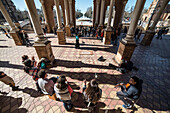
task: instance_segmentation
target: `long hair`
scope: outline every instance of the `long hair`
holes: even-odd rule
[[[60,76],[58,79],[56,87],[61,90],[65,90],[67,88],[67,84],[65,83],[66,79],[65,76]]]
[[[98,84],[96,80],[94,79],[92,79],[88,84],[88,86],[85,90],[85,92],[87,96],[92,102],[96,102],[100,99],[99,90]]]

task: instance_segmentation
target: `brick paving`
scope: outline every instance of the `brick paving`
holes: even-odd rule
[[[82,101],[82,96],[81,92],[82,88],[82,82],[85,78],[88,81],[94,78],[95,72],[98,76],[97,80],[100,82],[100,87],[103,91],[102,97],[97,105],[96,111],[93,113],[120,113],[124,112],[131,113],[135,112],[140,113],[150,113],[154,112],[161,113],[165,112],[168,113],[170,112],[170,75],[168,74],[170,71],[170,50],[168,46],[170,43],[170,36],[164,36],[163,40],[158,40],[154,39],[150,47],[141,46],[139,43],[132,57],[132,62],[133,60],[135,66],[139,68],[138,72],[134,70],[126,74],[122,74],[119,72],[108,67],[108,63],[116,64],[112,59],[115,55],[117,47],[109,45],[102,45],[101,41],[91,37],[84,37],[80,39],[80,44],[81,49],[74,49],[75,38],[71,37],[67,38],[67,45],[58,45],[57,37],[51,34],[47,34],[48,39],[52,41],[52,49],[56,60],[55,67],[51,68],[48,72],[48,77],[55,76],[65,75],[70,83],[74,91],[72,97],[72,101],[75,107],[72,112],[83,113],[88,113],[87,109]],[[38,61],[38,58],[34,48],[32,47],[19,46],[15,46],[15,45],[12,39],[7,39],[2,33],[0,36],[0,71],[4,71],[8,75],[12,77],[17,85],[20,87],[20,91],[14,91],[8,86],[0,82],[0,113],[23,113],[27,112],[34,113],[67,113],[63,106],[62,102],[52,100],[47,97],[49,96],[42,96],[37,93],[35,84],[31,77],[24,73],[21,58],[21,56],[25,54],[29,56],[29,57],[34,56]],[[124,109],[122,106],[122,101],[116,96],[116,92],[120,90],[119,88],[114,88],[115,84],[122,82],[127,82],[131,76],[135,75],[144,80],[143,87],[143,91],[140,99],[133,109]],[[91,51],[94,53],[91,55],[80,55],[78,54],[83,51]],[[107,61],[101,62],[96,60],[102,55]],[[31,42],[33,42],[35,34],[29,34]]]

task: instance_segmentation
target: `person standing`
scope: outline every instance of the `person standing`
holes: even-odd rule
[[[79,34],[75,36],[76,40],[76,43],[75,48],[77,49],[81,48],[79,46],[79,42],[80,32]]]
[[[5,35],[9,38],[12,38],[8,35],[8,31],[4,30],[6,29],[1,28],[1,31],[3,31]]]
[[[160,41],[162,39],[163,29],[160,29],[158,32],[157,40],[158,39],[160,38]]]
[[[23,37],[25,41],[26,46],[28,47],[32,45],[29,40],[28,38],[28,34],[23,30],[22,29]]]

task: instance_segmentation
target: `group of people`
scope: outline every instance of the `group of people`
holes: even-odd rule
[[[47,69],[46,66],[45,67],[41,64],[44,62],[44,66],[45,64],[46,65],[45,61],[40,60],[40,61],[36,67],[37,62],[35,61],[34,57],[32,57],[31,61],[27,55],[23,55],[25,56],[22,56],[22,61],[24,65],[24,71],[33,77],[33,81],[34,79],[36,82],[37,89],[40,93],[51,96],[55,94],[58,99],[63,102],[65,109],[69,111],[72,109],[73,105],[71,101],[71,97],[72,89],[69,85],[67,81],[65,76],[53,77],[49,79],[46,77],[48,76],[46,70]],[[87,101],[87,107],[90,109],[88,110],[92,110],[101,96],[101,90],[98,86],[96,79],[92,79],[86,86],[86,81],[84,81],[83,93],[85,101],[86,103]]]
[[[95,28],[91,27],[86,27],[80,26],[78,27],[71,27],[71,35],[74,36],[75,34],[75,36],[79,34],[81,37],[90,37],[90,36],[94,37],[96,32]]]
[[[66,110],[70,112],[73,107],[73,105],[71,101],[73,91],[66,79],[66,77],[62,75],[58,77],[53,77],[49,79],[47,78],[48,76],[45,69],[40,69],[37,74],[38,76],[38,78],[34,80],[38,83],[35,84],[38,86],[38,91],[45,95],[51,95],[49,96],[55,95],[63,104]],[[119,91],[118,90],[117,95],[124,103],[123,107],[126,108],[132,108],[132,105],[134,105],[127,100],[128,98],[131,100],[138,100],[142,91],[142,85],[143,81],[137,77],[136,76],[132,76],[127,84],[121,83],[120,83],[114,86],[116,87],[114,88],[121,87],[121,91]],[[96,79],[92,79],[87,85],[86,80],[84,80],[83,90],[82,91],[84,102],[90,112],[94,110],[98,101],[99,101],[102,96],[102,89],[99,88],[99,84]],[[12,86],[12,90],[15,91],[18,89],[18,86],[15,86],[15,84],[12,78],[8,76],[3,72],[0,72],[0,81],[4,82],[5,84],[10,85],[11,88]],[[30,60],[32,65],[37,62],[32,62],[31,60],[27,59],[28,60],[23,62],[25,66],[25,62],[29,61],[30,63]],[[36,67],[31,67],[34,68]]]

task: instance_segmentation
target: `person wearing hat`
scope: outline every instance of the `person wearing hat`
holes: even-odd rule
[[[5,74],[4,72],[0,71],[0,81],[10,86],[11,88],[12,86],[12,91],[13,91],[17,90],[19,86],[15,86],[15,83],[13,79]]]

